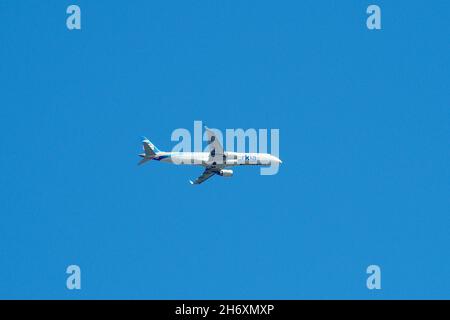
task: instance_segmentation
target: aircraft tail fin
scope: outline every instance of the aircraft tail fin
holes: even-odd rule
[[[144,153],[139,154],[139,156],[143,158],[138,164],[139,165],[143,164],[153,159],[160,151],[157,147],[150,142],[146,137],[142,137],[142,142]]]

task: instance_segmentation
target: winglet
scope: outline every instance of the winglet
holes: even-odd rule
[[[190,184],[193,185],[194,185],[194,182],[191,180],[189,180]]]

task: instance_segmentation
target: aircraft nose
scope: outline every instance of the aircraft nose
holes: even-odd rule
[[[282,162],[278,157],[274,156],[272,156],[272,161],[276,163],[281,164]]]

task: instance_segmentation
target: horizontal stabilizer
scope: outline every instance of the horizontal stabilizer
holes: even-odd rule
[[[138,165],[141,165],[153,159],[151,158],[143,158],[143,159],[139,161]]]

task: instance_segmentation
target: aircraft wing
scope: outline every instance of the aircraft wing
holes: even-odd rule
[[[204,172],[194,181],[190,181],[191,184],[200,184],[202,183],[211,177],[215,174],[215,170],[214,172],[211,168],[206,168]]]
[[[210,152],[210,158],[214,158],[218,156],[222,157],[224,153],[224,151],[223,147],[214,131],[206,127],[205,126],[205,130],[207,134],[209,144],[208,145]]]

